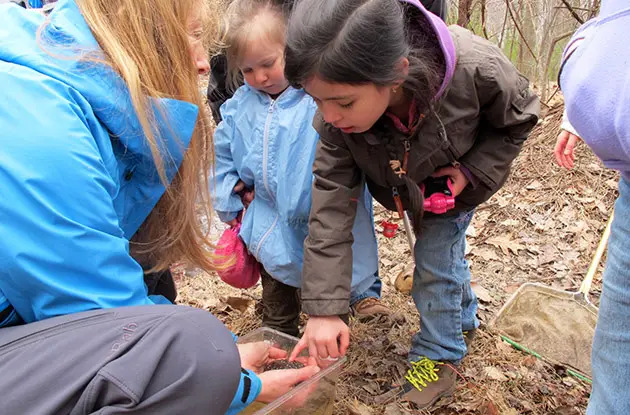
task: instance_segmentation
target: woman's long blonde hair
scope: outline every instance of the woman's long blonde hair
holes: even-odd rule
[[[199,214],[205,215],[209,229],[211,213],[208,180],[214,155],[211,126],[198,84],[198,72],[191,58],[187,26],[195,7],[203,7],[202,18],[207,20],[204,28],[215,28],[218,15],[215,8],[205,0],[77,0],[77,5],[104,53],[105,63],[118,73],[127,85],[131,100],[145,135],[162,182],[167,184],[163,160],[158,148],[166,148],[158,144],[162,140],[155,127],[155,114],[149,103],[151,97],[170,98],[190,102],[198,106],[199,114],[191,141],[178,172],[153,210],[133,239],[132,252],[144,262],[153,265],[152,271],[165,269],[177,261],[184,261],[208,270],[214,269],[213,258],[210,252],[209,230],[203,230]],[[206,39],[215,38],[216,33],[206,33]]]

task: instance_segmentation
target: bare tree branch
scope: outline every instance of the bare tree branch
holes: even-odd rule
[[[486,27],[486,0],[480,0],[481,14],[481,18],[482,30],[485,38],[488,39],[488,35]]]
[[[507,22],[508,14],[507,6],[506,9],[504,19],[502,26],[502,28],[500,34],[500,38],[498,44],[500,48],[503,48],[503,42],[505,31],[506,26]]]
[[[528,50],[536,63],[537,64],[538,64],[538,60],[532,49],[527,41],[512,11],[510,4],[509,5],[510,0],[505,0],[506,5],[510,15],[515,25],[516,30],[518,31],[524,44],[525,44]]]
[[[561,1],[572,15],[581,25],[582,23],[583,25],[584,21],[577,13],[574,9],[568,2],[568,0],[561,0]]]
[[[592,18],[596,16],[599,10],[601,4],[601,0],[594,0],[592,4],[591,10],[590,10],[589,14],[589,18]]]
[[[458,19],[457,23],[459,26],[466,27],[470,21],[471,16],[472,12],[472,0],[459,0],[458,9]]]
[[[544,71],[544,75],[543,79],[546,81],[549,73],[549,69],[554,52],[556,44],[560,41],[572,35],[573,31],[563,34],[553,39],[550,45],[549,51],[546,59],[546,63]],[[555,93],[550,97],[552,98],[547,99],[547,104],[552,99]]]

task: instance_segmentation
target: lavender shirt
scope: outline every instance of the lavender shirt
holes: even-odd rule
[[[621,171],[624,178],[630,181],[630,2],[626,0],[603,0],[599,16],[588,22],[575,33],[565,52],[565,61],[560,77],[560,82],[565,98],[568,119],[580,136],[592,149],[607,167]]]

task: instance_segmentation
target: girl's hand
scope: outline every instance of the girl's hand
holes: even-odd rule
[[[469,180],[463,172],[458,168],[449,166],[447,167],[440,168],[434,172],[431,176],[436,177],[449,176],[452,182],[453,186],[453,196],[455,197],[460,194],[469,183]]]
[[[239,194],[242,202],[245,208],[247,208],[254,198],[255,194],[255,190],[247,188],[245,184],[242,180],[239,180],[233,189],[233,192]]]
[[[296,359],[303,349],[308,348],[310,356],[325,360],[328,359],[337,359],[345,354],[349,345],[349,327],[337,316],[310,316],[308,320],[304,333],[302,337],[295,347],[289,359],[291,361]]]
[[[271,345],[265,341],[256,342],[243,344],[236,344],[241,358],[241,367],[252,371],[258,374],[262,372],[264,368],[270,361],[280,359],[286,359],[287,355],[286,351]]]
[[[244,214],[244,210],[241,210],[234,219],[231,220],[225,223],[228,225],[232,228],[236,227],[238,224],[242,222],[243,214]]]
[[[574,147],[581,138],[565,130],[562,130],[558,136],[554,150],[554,155],[558,165],[567,169],[571,169],[574,165]]]

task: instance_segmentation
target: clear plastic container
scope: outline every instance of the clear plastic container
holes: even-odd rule
[[[269,404],[254,403],[241,412],[242,415],[260,415],[269,414],[278,415],[282,414],[301,415],[331,415],[333,411],[336,382],[347,358],[344,357],[336,361],[328,361],[322,362],[322,370],[309,379],[301,383],[290,391]],[[262,327],[255,330],[237,339],[239,344],[263,341],[271,343],[275,346],[290,353],[300,339],[269,328]],[[304,350],[300,356],[308,356],[308,350]]]

